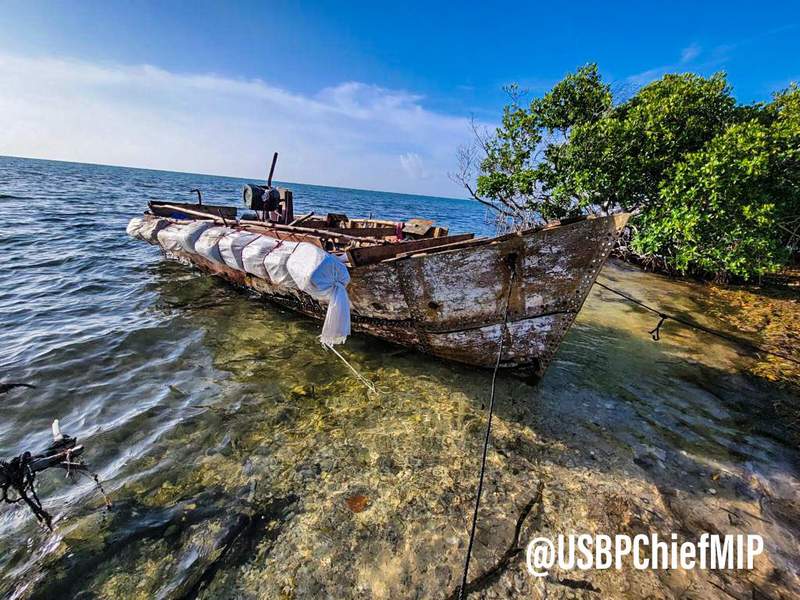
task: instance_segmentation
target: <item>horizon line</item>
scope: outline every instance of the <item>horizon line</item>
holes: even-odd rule
[[[0,158],[6,158],[55,162],[79,165],[83,165],[130,169],[189,175],[195,175],[207,177],[216,177],[232,179],[259,179],[252,177],[246,177],[208,173],[201,173],[190,171],[184,171],[105,163],[82,162],[52,158],[8,155],[0,155]],[[475,202],[472,198],[420,194],[413,194],[405,192],[398,192],[387,190],[379,190],[364,188],[354,188],[315,183],[309,183],[275,180],[285,184],[294,185],[323,187],[332,189],[347,190],[414,197]]]

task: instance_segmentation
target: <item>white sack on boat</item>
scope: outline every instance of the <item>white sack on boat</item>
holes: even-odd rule
[[[157,237],[158,232],[170,225],[170,220],[159,218],[153,218],[151,219],[143,219],[143,223],[138,231],[138,237],[147,242],[153,244],[159,244]]]
[[[266,269],[264,262],[267,255],[279,244],[279,240],[265,235],[260,235],[257,239],[245,246],[242,252],[242,261],[245,272],[265,279],[269,279],[269,275]]]
[[[221,239],[219,243],[219,248],[220,254],[225,264],[230,267],[241,271],[245,271],[242,256],[243,251],[246,246],[261,236],[258,234],[242,231],[235,231],[228,234]]]
[[[224,265],[224,262],[220,254],[218,245],[221,239],[227,234],[233,231],[231,228],[215,226],[207,229],[202,233],[195,243],[195,252],[207,259]]]
[[[126,233],[130,236],[135,238],[139,238],[139,231],[144,224],[144,220],[139,217],[133,217],[130,221],[126,228]]]
[[[320,341],[327,346],[344,343],[351,331],[350,304],[346,288],[350,280],[348,269],[337,259],[320,248],[308,243],[300,243],[287,260],[287,269],[298,288],[307,293],[317,300],[328,304]]]
[[[214,226],[214,221],[193,221],[181,227],[181,230],[177,237],[178,242],[183,250],[190,253],[195,253],[195,245],[200,236],[208,229]]]
[[[171,224],[157,232],[157,239],[163,250],[170,252],[180,251],[182,248],[179,242],[178,237],[182,229],[182,225]]]
[[[297,242],[283,241],[278,245],[264,258],[264,265],[271,281],[275,285],[292,288],[296,287],[295,283],[287,269],[287,261],[299,244]]]

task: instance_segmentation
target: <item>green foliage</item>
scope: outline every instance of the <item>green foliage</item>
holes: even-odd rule
[[[477,193],[502,203],[515,213],[522,209],[532,209],[546,220],[579,214],[580,206],[572,199],[570,189],[563,183],[566,178],[561,165],[569,132],[574,127],[600,118],[611,106],[611,93],[609,87],[601,81],[596,65],[587,65],[564,79],[542,98],[534,100],[527,109],[519,106],[515,101],[504,109],[502,124],[496,131],[496,135],[485,143],[486,156],[481,165],[481,174],[478,178]]]
[[[616,206],[630,210],[658,201],[661,183],[680,156],[701,149],[707,141],[724,130],[734,111],[735,104],[730,94],[730,88],[721,74],[708,79],[691,74],[669,75],[644,87],[628,101],[618,106],[605,118],[588,123],[576,130],[570,140],[570,159],[577,174],[575,192],[586,199],[585,204],[599,202],[607,207]]]
[[[614,105],[610,88],[601,80],[596,65],[586,65],[557,84],[551,91],[522,108],[516,100],[506,108],[500,128],[483,145],[486,154],[478,180],[477,194],[507,206],[511,215],[527,210],[544,220],[590,212],[634,211],[631,246],[637,254],[678,272],[746,279],[781,267],[800,241],[800,89],[795,85],[777,94],[771,103],[738,106],[723,73],[707,78],[692,74],[672,74],[643,87],[627,100]]]
[[[723,272],[742,277],[774,270],[786,259],[785,249],[774,232],[777,210],[771,178],[773,169],[769,129],[755,121],[731,125],[723,134],[714,138],[701,150],[687,154],[661,188],[660,201],[643,213],[639,221],[639,234],[633,242],[634,249],[643,254],[664,254],[670,257],[671,266],[682,272],[691,270],[712,273]]]

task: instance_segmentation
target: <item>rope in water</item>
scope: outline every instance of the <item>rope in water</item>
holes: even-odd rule
[[[374,384],[360,373],[335,349],[333,345],[323,344],[324,348],[333,352],[354,374],[359,381],[370,391],[377,394],[377,390]]]
[[[662,326],[666,320],[672,320],[687,326],[717,337],[754,351],[778,357],[793,363],[800,365],[800,360],[790,355],[772,350],[745,340],[740,339],[720,331],[709,328],[692,321],[666,313],[650,306],[620,291],[610,287],[596,280],[595,284],[659,316],[660,320],[655,328],[649,332],[655,341],[660,340],[660,331]]]
[[[488,448],[490,441],[496,386],[496,380],[504,347],[505,335],[507,328],[509,302],[516,271],[512,262],[508,290],[505,304],[503,324],[501,328],[497,356],[492,376],[490,398],[488,409],[488,417],[482,452],[481,464],[469,539],[462,579],[458,596],[458,600],[464,600],[466,592],[468,573],[475,535],[484,479]]]

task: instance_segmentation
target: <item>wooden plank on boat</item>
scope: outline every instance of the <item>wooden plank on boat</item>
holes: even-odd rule
[[[303,222],[307,221],[310,218],[315,214],[314,211],[312,211],[308,213],[296,219],[295,219],[288,224],[291,226],[296,226]]]
[[[390,244],[388,240],[367,236],[363,236],[334,232],[327,229],[316,229],[304,227],[299,227],[268,222],[245,220],[239,220],[241,226],[259,226],[277,230],[278,231],[289,231],[298,233],[316,235],[328,239],[332,239],[338,241],[371,242],[377,244]]]
[[[379,227],[357,228],[347,227],[349,228],[335,227],[331,227],[324,230],[333,233],[339,233],[359,237],[378,237],[378,238],[395,236],[397,232],[396,228],[392,227]]]
[[[386,259],[391,258],[399,254],[416,250],[420,250],[450,243],[460,242],[473,239],[475,234],[469,233],[437,238],[429,238],[407,242],[402,242],[389,245],[355,248],[351,249],[347,252],[351,265],[358,266],[379,262]]]
[[[431,229],[435,221],[418,218],[412,218],[405,222],[403,226],[403,233],[412,234],[420,236],[425,236]]]
[[[241,220],[237,223],[242,227],[258,227],[271,230],[301,234],[302,235],[317,236],[336,241],[369,242],[377,244],[390,244],[388,240],[366,236],[361,237],[340,233],[331,233],[330,231],[291,226],[264,221]],[[214,215],[186,208],[179,205],[163,204],[162,207],[186,214],[204,219],[209,219],[227,224],[227,220],[221,217],[215,217]]]
[[[430,247],[418,249],[401,253],[388,260],[398,260],[412,256],[423,256],[431,254],[461,248],[467,246],[477,245],[483,243],[495,242],[495,239],[484,237],[479,237],[463,240],[459,240]],[[450,236],[458,238],[458,236]],[[439,237],[439,240],[444,239]]]
[[[318,247],[325,249],[323,242],[318,236],[291,232],[286,232],[268,228],[249,225],[242,228],[246,231],[263,235],[284,241],[299,242],[309,243]]]
[[[173,215],[176,207],[181,209],[193,211],[197,213],[201,213],[206,219],[210,216],[220,216],[232,220],[236,218],[237,211],[236,207],[188,203],[171,203],[152,201],[148,203],[150,209],[156,216],[169,217]]]

